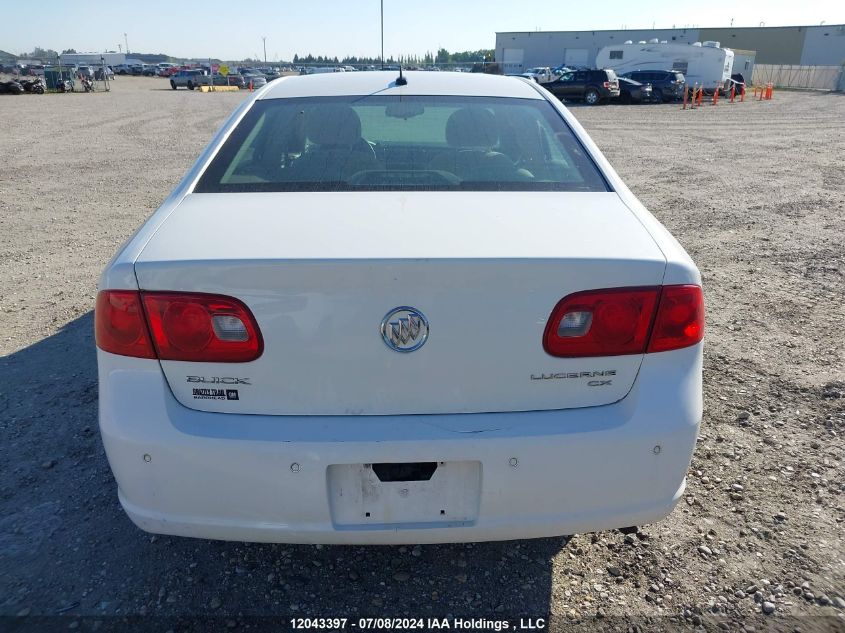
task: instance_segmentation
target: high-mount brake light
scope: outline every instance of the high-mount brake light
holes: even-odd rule
[[[693,345],[702,340],[704,332],[704,308],[701,288],[692,284],[660,287],[615,288],[578,292],[563,298],[554,309],[547,323],[543,338],[543,348],[551,355],[561,357],[582,357],[623,355],[674,350]]]
[[[106,352],[127,356],[168,360],[207,362],[246,362],[257,359],[263,352],[263,341],[257,323],[248,308],[235,298],[207,294],[174,292],[145,292],[114,290],[105,290],[98,294],[95,324],[97,346]]]

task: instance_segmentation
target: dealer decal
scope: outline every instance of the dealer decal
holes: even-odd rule
[[[204,388],[194,388],[192,391],[194,399],[213,400],[239,400],[239,393],[237,389],[226,389]]]

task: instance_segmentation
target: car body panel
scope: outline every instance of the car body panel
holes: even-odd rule
[[[519,208],[523,193],[404,193],[345,193],[191,194],[162,225],[135,262],[136,276],[142,290],[187,290],[236,296],[251,308],[265,337],[264,356],[237,369],[251,380],[237,401],[194,398],[187,375],[216,376],[232,374],[224,364],[163,361],[171,388],[183,404],[192,408],[274,414],[400,414],[520,410],[591,406],[619,400],[631,388],[639,363],[639,355],[600,359],[552,359],[540,344],[546,318],[562,296],[591,288],[660,285],[666,260],[646,231],[615,193],[539,193],[534,208]],[[412,360],[400,359],[381,342],[377,329],[383,316],[398,305],[413,305],[428,316],[434,333]],[[557,380],[558,386],[544,388],[531,376],[615,370],[611,383],[591,388],[588,376]],[[425,218],[411,233],[397,235],[393,222],[397,215]],[[480,310],[484,316],[481,332],[470,315]],[[485,375],[473,381],[464,378],[482,367]],[[493,341],[481,333],[509,332]]]
[[[646,355],[634,388],[626,398],[612,405],[561,411],[482,414],[349,417],[339,416],[296,417],[206,413],[183,408],[173,397],[155,360],[121,358],[98,350],[101,433],[109,461],[117,480],[121,504],[137,526],[149,532],[226,540],[307,543],[378,544],[458,542],[544,537],[650,523],[665,517],[681,498],[702,412],[701,381],[701,344],[674,352]],[[431,461],[480,461],[482,474],[478,516],[472,521],[442,523],[436,511],[431,522],[368,523],[364,514],[358,526],[339,526],[334,519],[327,477],[331,465]]]

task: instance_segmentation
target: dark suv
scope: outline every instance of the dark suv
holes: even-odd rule
[[[623,74],[622,76],[636,81],[642,83],[650,83],[652,86],[653,97],[657,100],[666,102],[676,100],[682,98],[685,84],[685,78],[682,72],[674,70],[638,70]]]
[[[564,100],[582,100],[591,106],[619,96],[620,92],[618,80],[616,73],[610,69],[602,70],[578,70],[565,72],[556,80],[542,85],[557,97]]]

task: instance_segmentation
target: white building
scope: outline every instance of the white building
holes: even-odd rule
[[[594,66],[597,53],[601,48],[630,41],[634,42],[656,40],[677,44],[711,41],[719,41],[724,48],[744,50],[745,55],[740,64],[735,64],[736,71],[749,75],[754,63],[761,64],[823,65],[838,66],[845,61],[845,25],[818,25],[816,26],[643,29],[621,30],[503,32],[496,33],[495,60],[503,64],[503,73],[520,73],[533,66]],[[750,51],[756,51],[756,57],[746,66]]]
[[[104,52],[92,52],[90,53],[69,53],[60,55],[60,60],[63,65],[82,65],[99,66],[103,63],[108,66],[113,67],[120,64],[126,63],[126,54],[122,53]]]

